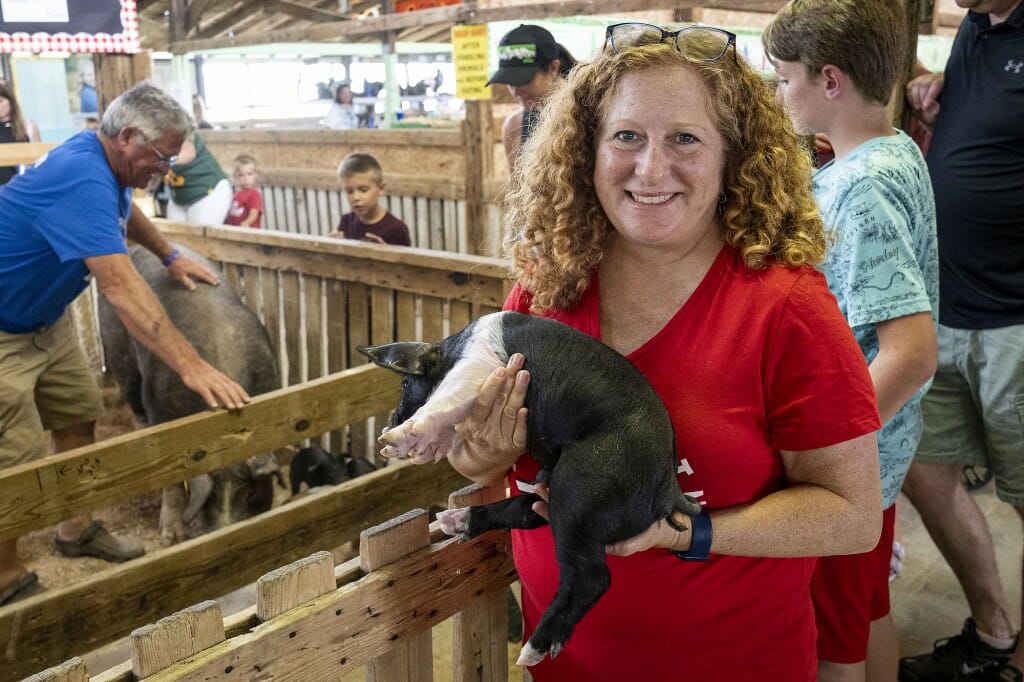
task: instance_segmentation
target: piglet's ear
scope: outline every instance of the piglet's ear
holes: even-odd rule
[[[402,374],[419,375],[424,375],[438,355],[434,344],[419,342],[397,342],[376,346],[357,346],[357,350],[370,358],[375,364]]]

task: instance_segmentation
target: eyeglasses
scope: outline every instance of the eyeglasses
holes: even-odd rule
[[[733,47],[733,57],[736,62],[736,35],[720,28],[707,26],[688,26],[676,31],[669,31],[651,24],[636,22],[613,24],[606,29],[605,50],[609,45],[614,53],[618,54],[627,49],[647,45],[658,44],[672,37],[675,49],[689,59],[709,63],[719,62],[726,53],[730,45]]]
[[[155,146],[144,134],[143,137],[152,150],[155,154],[158,160],[158,167],[168,169],[176,163],[178,159],[178,155],[167,156],[158,149]]]

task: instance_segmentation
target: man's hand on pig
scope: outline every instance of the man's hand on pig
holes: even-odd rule
[[[219,277],[202,263],[183,254],[175,259],[167,269],[168,274],[174,279],[190,290],[194,290],[196,286],[194,279],[213,285],[219,285]]]

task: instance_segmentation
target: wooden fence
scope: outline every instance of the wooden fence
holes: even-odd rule
[[[158,220],[157,224],[172,242],[188,246],[219,264],[232,285],[268,329],[279,363],[283,386],[290,386],[368,362],[355,348],[359,345],[373,345],[400,340],[440,340],[482,315],[500,309],[511,285],[504,260],[309,236],[227,227],[204,227]],[[375,454],[375,438],[386,412],[362,425],[331,434],[330,449],[370,458]],[[84,316],[93,324],[84,336],[98,338],[93,314]]]
[[[505,589],[515,578],[508,533],[489,533],[464,543],[445,536],[435,527],[428,527],[426,511],[416,509],[360,533],[360,556],[336,567],[330,552],[319,552],[262,575],[257,582],[257,604],[225,620],[216,601],[201,602],[131,633],[132,660],[91,677],[79,658],[38,675],[32,682],[80,680],[103,682],[282,679],[287,680],[347,680],[365,668],[365,680],[387,682],[429,682],[434,679],[432,627],[452,617],[451,680],[500,682],[508,679],[508,626]],[[470,486],[450,495],[450,507],[484,503],[504,494],[503,490]]]
[[[451,252],[495,256],[500,254],[502,231],[498,203],[508,178],[495,174],[493,150],[467,124],[448,130],[394,130],[316,131],[288,129],[203,131],[203,137],[212,153],[229,174],[234,157],[245,152],[258,158],[261,189],[265,206],[264,227],[293,233],[325,236],[337,227],[341,215],[349,210],[336,169],[341,159],[350,152],[372,153],[383,166],[386,192],[382,200],[390,211],[409,226],[413,246]]]
[[[282,368],[283,389],[256,398],[239,412],[206,412],[0,471],[0,539],[13,538],[56,523],[76,513],[101,509],[263,452],[332,432],[332,450],[344,448],[364,456],[374,451],[375,420],[385,417],[398,400],[398,379],[393,373],[364,363],[354,345],[405,339],[438,339],[500,305],[508,286],[504,263],[493,259],[231,228],[209,228],[158,221],[171,241],[192,247],[222,265],[227,277],[267,325]],[[244,586],[283,563],[355,540],[363,529],[415,507],[429,507],[466,482],[446,462],[431,466],[390,466],[317,495],[306,496],[248,520],[106,570],[70,586],[53,585],[43,594],[0,608],[0,681],[15,680],[129,634],[130,630],[202,600],[213,598]],[[86,340],[96,349],[87,329],[95,317],[85,309]]]

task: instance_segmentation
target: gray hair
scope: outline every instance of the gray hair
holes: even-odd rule
[[[195,124],[190,114],[169,94],[147,81],[142,81],[126,91],[112,101],[105,110],[99,132],[108,137],[116,137],[120,131],[126,127],[134,127],[149,141],[158,139],[168,132],[177,132],[187,137],[194,131]]]

